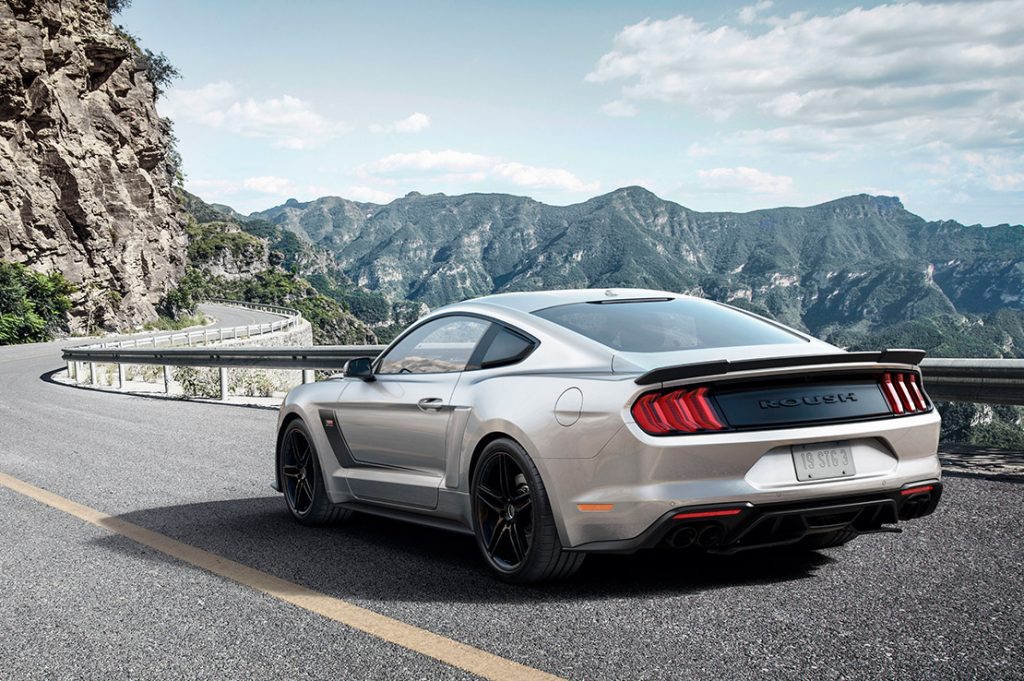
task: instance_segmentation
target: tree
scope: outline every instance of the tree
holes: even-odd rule
[[[51,340],[54,330],[65,324],[64,316],[71,306],[70,295],[74,288],[60,273],[40,274],[31,271],[21,264],[0,262],[0,345]]]
[[[148,49],[144,49],[141,57],[149,79],[154,86],[157,96],[161,95],[169,84],[175,79],[180,78],[180,72],[171,64],[169,59],[162,53],[155,53]]]
[[[106,0],[107,7],[111,14],[117,14],[128,8],[131,4],[133,0]]]

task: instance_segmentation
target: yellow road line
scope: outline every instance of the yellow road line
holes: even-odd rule
[[[526,666],[322,593],[211,553],[62,497],[0,472],[0,485],[63,512],[195,566],[306,610],[484,678],[497,680],[552,681],[560,678]]]

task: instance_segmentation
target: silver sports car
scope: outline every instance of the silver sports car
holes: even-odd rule
[[[342,376],[292,389],[280,409],[277,443],[277,485],[297,521],[311,526],[339,520],[356,510],[473,534],[487,564],[506,581],[529,582],[571,576],[590,552],[629,552],[656,546],[727,553],[777,546],[820,548],[842,545],[860,534],[897,531],[895,524],[932,513],[942,493],[937,448],[940,419],[924,391],[917,365],[925,354],[915,350],[848,352],[743,310],[697,298],[654,290],[614,289],[512,293],[489,296],[441,308],[413,324],[378,357],[351,360]]]

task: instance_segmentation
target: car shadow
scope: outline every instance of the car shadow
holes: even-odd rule
[[[55,375],[66,370],[62,367],[42,373],[38,379],[43,382],[65,388],[108,395],[118,395],[126,397],[135,397],[147,399],[197,403],[252,410],[277,411],[281,408],[277,405],[239,404],[212,398],[205,398],[187,397],[183,395],[169,395],[161,393],[133,392],[124,392],[105,386],[94,386],[88,383],[72,383],[56,380]]]
[[[644,551],[631,555],[590,555],[579,573],[570,580],[536,586],[515,586],[502,583],[488,573],[472,537],[363,514],[354,514],[348,521],[331,527],[309,529],[294,522],[279,495],[155,508],[125,514],[119,518],[254,568],[340,598],[357,600],[425,602],[513,602],[537,600],[603,599],[637,595],[684,594],[737,586],[780,582],[810,578],[833,559],[816,552],[761,551],[727,556],[712,556],[676,551]],[[123,538],[110,536],[96,540],[111,550],[126,551]],[[148,559],[173,560],[147,550]]]

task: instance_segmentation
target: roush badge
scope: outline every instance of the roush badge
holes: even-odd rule
[[[789,407],[795,407],[803,405],[811,406],[825,404],[837,404],[857,401],[857,395],[853,392],[847,392],[843,393],[833,393],[809,396],[804,396],[796,398],[786,398],[775,400],[761,399],[758,404],[761,409],[771,409]]]

